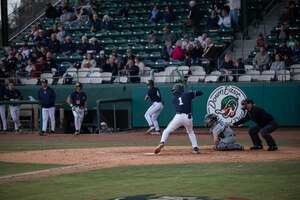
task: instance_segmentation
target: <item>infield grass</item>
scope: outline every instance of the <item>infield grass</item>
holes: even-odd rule
[[[283,162],[247,163],[225,163],[203,164],[169,165],[136,166],[118,167],[52,177],[4,184],[0,184],[0,199],[29,200],[38,200],[42,199],[51,200],[55,200],[59,199],[70,200],[96,199],[98,200],[113,199],[121,197],[135,197],[135,199],[144,199],[145,196],[151,197],[168,196],[184,196],[209,197],[212,199],[226,199],[229,197],[240,197],[253,200],[271,199],[274,200],[288,200],[299,199],[300,193],[300,174],[299,161],[287,161]]]

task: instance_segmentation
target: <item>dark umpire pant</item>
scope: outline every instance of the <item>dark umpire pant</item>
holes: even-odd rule
[[[258,125],[251,126],[249,129],[249,134],[254,145],[262,145],[262,142],[259,137],[258,133],[260,132],[260,134],[265,140],[268,146],[275,146],[276,144],[271,134],[273,132],[277,129],[277,122],[274,120],[267,125],[263,127],[262,127]]]

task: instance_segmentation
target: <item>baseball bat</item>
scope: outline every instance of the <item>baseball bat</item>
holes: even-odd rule
[[[176,71],[179,77],[179,78],[184,85],[186,89],[187,88],[188,88],[187,84],[184,78],[183,73],[181,73],[178,69],[177,67],[176,70]]]

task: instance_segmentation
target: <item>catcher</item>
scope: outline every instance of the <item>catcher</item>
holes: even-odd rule
[[[204,122],[206,127],[210,127],[210,132],[213,136],[214,143],[215,147],[213,147],[217,150],[223,151],[236,150],[244,150],[243,146],[239,144],[235,144],[236,138],[236,136],[231,128],[226,124],[222,121],[218,120],[218,118],[216,114],[210,113],[205,116]]]

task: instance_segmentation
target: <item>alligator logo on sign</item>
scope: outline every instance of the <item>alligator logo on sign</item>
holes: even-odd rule
[[[241,101],[246,98],[246,96],[243,91],[239,88],[235,86],[229,85],[225,85],[227,86],[221,86],[215,89],[210,95],[208,99],[207,106],[207,113],[213,113],[217,115],[219,119],[223,121],[233,123],[244,117],[245,113],[240,107],[241,105]]]

